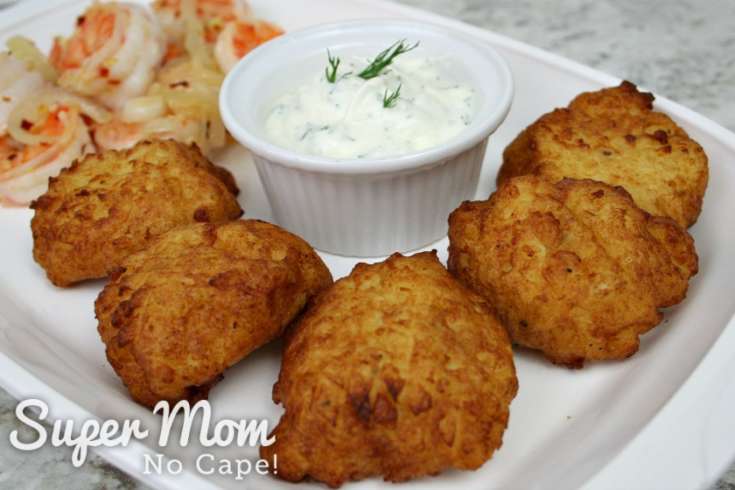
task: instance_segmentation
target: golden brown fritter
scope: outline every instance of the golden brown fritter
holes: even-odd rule
[[[274,388],[274,402],[283,404],[285,412],[274,432],[275,444],[261,448],[261,456],[271,461],[277,454],[277,476],[293,482],[310,477],[336,487],[347,481],[380,475],[394,482],[435,474],[449,468],[478,469],[500,447],[509,416],[509,406],[518,389],[509,338],[483,299],[457,283],[438,261],[435,253],[422,253],[409,258],[397,254],[377,265],[358,264],[350,275],[323,293],[287,337],[279,381]]]
[[[708,159],[701,146],[693,140],[667,115],[653,110],[653,94],[639,92],[631,82],[623,82],[620,86],[580,95],[566,108],[556,110],[543,116],[520,134],[505,151],[503,165],[498,176],[498,185],[515,176],[533,174],[556,182],[564,178],[591,179],[622,186],[631,194],[638,206],[654,215],[671,217],[683,227],[688,227],[695,223],[701,211],[703,198],[708,181]]]
[[[224,225],[196,224],[171,231],[154,240],[147,249],[126,259],[96,301],[95,309],[99,324],[98,330],[107,348],[108,360],[126,385],[134,399],[143,405],[152,406],[160,400],[175,401],[187,399],[193,402],[207,397],[210,387],[220,379],[222,372],[262,345],[279,336],[313,296],[332,283],[331,274],[313,249],[303,240],[273,225],[257,221],[236,221]]]
[[[196,147],[190,147],[171,141],[143,142],[126,151],[109,151],[85,157],[63,170],[58,177],[50,179],[48,191],[30,206],[36,211],[31,224],[34,241],[33,257],[46,270],[49,280],[57,286],[64,287],[84,280],[105,277],[130,254],[141,250],[155,237],[175,227],[198,222],[220,223],[236,219],[243,214],[236,198],[238,191],[233,178],[227,171],[210,163]]]
[[[550,361],[572,367],[582,367],[585,361],[627,358],[638,350],[639,336],[659,323],[662,315],[658,309],[679,303],[685,298],[689,278],[697,273],[697,258],[692,238],[671,219],[652,216],[638,208],[624,189],[588,180],[580,181],[567,179],[554,184],[533,175],[507,180],[488,201],[463,203],[450,217],[449,269],[465,284],[492,303],[515,343],[543,352]]]

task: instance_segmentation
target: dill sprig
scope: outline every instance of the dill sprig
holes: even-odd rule
[[[383,108],[390,108],[395,107],[397,102],[400,97],[402,85],[400,83],[396,90],[390,93],[386,88],[383,99]]]
[[[337,72],[340,65],[341,61],[339,57],[333,57],[328,49],[327,51],[329,66],[325,70],[326,78],[328,82],[334,84],[337,79]]]
[[[377,55],[364,70],[359,73],[358,76],[366,80],[374,78],[380,75],[383,69],[390,65],[397,56],[409,52],[418,47],[419,42],[416,42],[413,46],[408,46],[405,44],[406,40],[404,39],[395,43],[388,48]]]

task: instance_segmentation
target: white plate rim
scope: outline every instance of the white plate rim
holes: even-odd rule
[[[714,441],[670,440],[672,426],[681,434],[699,434],[713,399],[723,406],[735,407],[735,357],[730,354],[735,351],[735,316],[733,316],[714,344],[681,386],[641,430],[602,468],[582,486],[597,489],[642,488],[641,482],[654,482],[657,488],[682,488],[681,471],[688,469],[675,463],[697,460],[710,449]],[[366,4],[407,17],[450,27],[492,44],[528,57],[538,63],[552,65],[601,85],[615,85],[620,79],[566,58],[472,25],[413,7],[397,4],[389,0],[350,0],[355,3]],[[0,385],[17,399],[43,394],[50,407],[49,419],[54,420],[54,413],[74,414],[75,418],[92,419],[96,417],[34,376],[0,349]],[[171,490],[184,488],[211,489],[219,488],[194,472],[186,470],[175,478],[140,474],[138,456],[146,449],[141,443],[133,443],[124,448],[95,448],[94,452],[133,477],[156,488]],[[656,94],[656,107],[704,131],[735,153],[735,134],[713,121],[677,103]],[[85,0],[26,0],[2,11],[0,29],[10,28],[16,23],[69,4],[81,3]],[[720,449],[713,457],[717,460],[698,476],[697,488],[709,488],[735,459],[735,446],[727,450]],[[705,422],[723,428],[719,437],[735,441],[735,422],[721,410]],[[653,446],[658,451],[654,458],[648,457],[647,449]],[[9,323],[0,311],[0,320]]]

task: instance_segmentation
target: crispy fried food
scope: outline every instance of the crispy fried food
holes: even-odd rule
[[[708,181],[708,159],[701,146],[665,114],[653,110],[653,94],[639,92],[631,82],[623,82],[620,86],[580,95],[567,108],[557,109],[543,116],[520,134],[505,151],[503,165],[498,176],[498,186],[512,177],[529,174],[541,176],[555,182],[564,178],[591,179],[622,186],[631,194],[638,206],[654,215],[671,217],[683,227],[688,227],[695,223],[701,211],[703,198]]]
[[[332,283],[331,274],[313,249],[303,240],[273,225],[257,221],[236,221],[224,225],[196,224],[170,231],[153,241],[147,249],[127,258],[97,300],[95,306],[100,335],[107,348],[108,360],[126,385],[134,399],[143,405],[152,406],[161,400],[173,402],[184,399],[194,402],[207,397],[209,390],[221,377],[222,372],[262,345],[279,336],[313,296]]]
[[[84,280],[105,277],[129,255],[141,250],[155,237],[178,226],[199,222],[221,223],[236,219],[243,213],[236,199],[238,190],[231,173],[210,163],[196,148],[169,141],[143,142],[127,151],[108,151],[78,160],[56,178],[50,179],[48,191],[30,206],[36,211],[31,224],[34,241],[34,259],[46,270],[49,281],[62,288]]]
[[[533,175],[507,180],[488,201],[463,203],[450,217],[449,269],[465,284],[492,303],[515,343],[543,352],[551,362],[581,368],[586,361],[621,359],[633,355],[639,348],[639,336],[659,323],[662,317],[659,309],[679,303],[685,298],[689,278],[697,273],[698,261],[692,238],[671,219],[652,216],[638,208],[624,189],[589,180],[581,181],[567,179],[554,184]]]
[[[509,406],[518,389],[509,338],[483,299],[457,283],[438,261],[435,253],[422,253],[409,258],[397,254],[377,265],[358,264],[350,276],[339,281],[322,295],[287,337],[281,372],[274,390],[274,402],[283,404],[285,412],[274,432],[275,444],[261,448],[261,456],[272,462],[277,454],[277,477],[296,482],[310,476],[335,488],[345,482],[378,475],[395,482],[435,474],[449,468],[477,469],[500,447],[509,416]]]

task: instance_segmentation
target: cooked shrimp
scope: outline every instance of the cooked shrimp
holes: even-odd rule
[[[58,105],[47,110],[45,119],[36,123],[24,120],[22,129],[26,132],[30,139],[28,144],[21,143],[9,134],[0,136],[0,203],[9,206],[26,206],[46,190],[49,177],[57,175],[61,169],[69,165],[78,157],[95,150],[87,128],[78,107]]]
[[[131,148],[141,141],[150,139],[157,140],[173,140],[188,144],[196,143],[205,155],[213,150],[208,141],[206,123],[198,119],[178,114],[173,114],[160,117],[147,122],[135,123],[130,123],[117,119],[105,124],[98,126],[95,132],[95,141],[101,148],[119,150]]]
[[[219,89],[223,76],[216,67],[208,68],[199,64],[193,59],[181,58],[163,68],[146,96],[130,99],[114,121],[97,126],[95,133],[95,141],[103,149],[122,149],[131,147],[143,139],[173,139],[187,144],[196,143],[206,155],[222,147],[227,143],[226,132],[220,117],[217,102]]]
[[[245,22],[239,21],[227,24],[220,34],[217,40],[214,53],[217,61],[220,67],[225,73],[229,72],[241,58],[261,44],[283,34],[283,30],[273,24],[263,21]]]
[[[225,24],[237,20],[245,20],[251,17],[250,7],[245,0],[156,0],[153,4],[153,8],[166,34],[169,43],[177,44],[183,41],[186,33],[186,26],[182,20],[183,12],[190,6],[204,26],[205,38],[209,43],[214,43]],[[191,5],[186,5],[188,1]]]
[[[28,40],[16,39],[8,43],[13,53],[0,53],[0,204],[21,206],[26,204],[46,190],[48,177],[55,175],[77,157],[94,150],[87,123],[103,122],[109,120],[110,114],[99,106],[81,97],[67,93],[51,84],[55,74],[41,53]]]
[[[156,70],[163,58],[165,50],[165,42],[159,26],[143,7],[131,4],[115,3],[95,3],[78,19],[76,30],[69,39],[55,39],[50,57],[53,65],[60,72],[59,85],[80,94],[97,98],[110,108],[120,109],[127,99],[144,94],[154,79]]]
[[[103,150],[122,150],[130,148],[145,138],[142,124],[138,123],[129,123],[117,118],[108,122],[97,126],[94,130],[94,140],[97,146]]]

